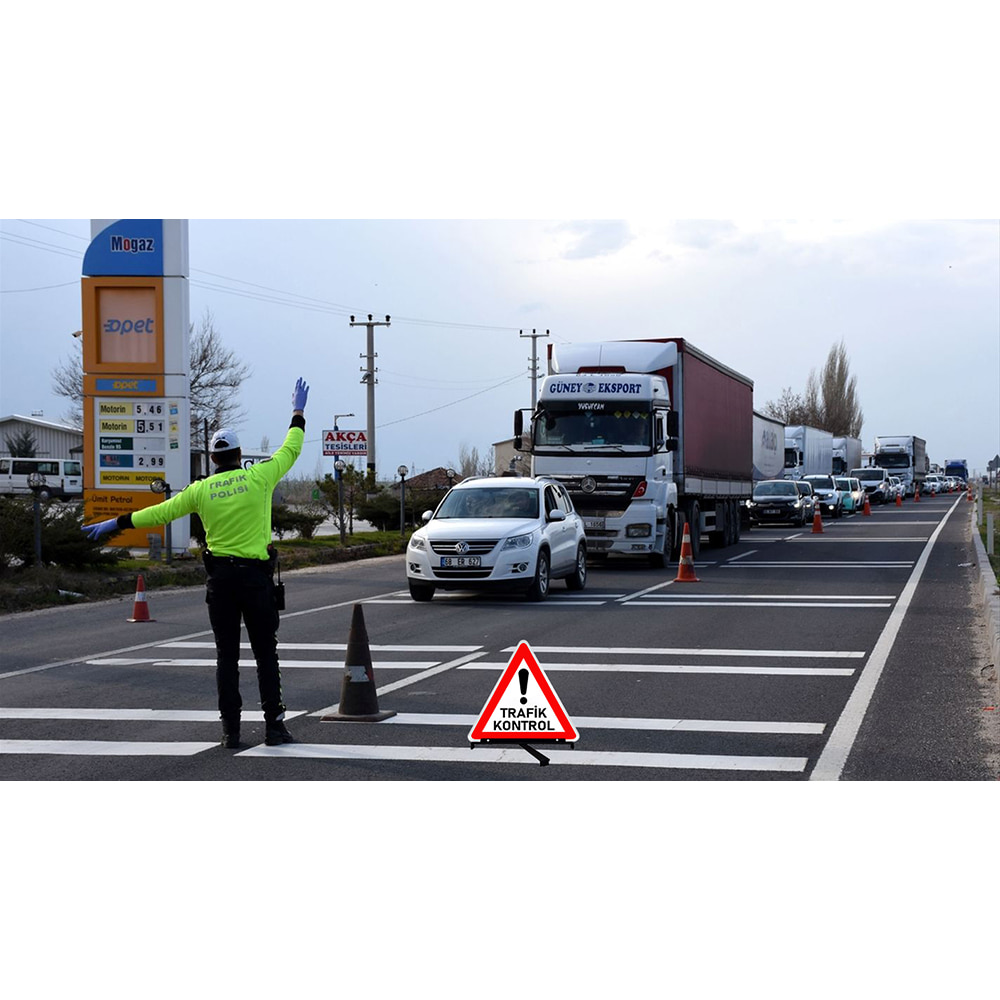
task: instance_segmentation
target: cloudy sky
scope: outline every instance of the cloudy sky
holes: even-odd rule
[[[777,399],[785,386],[800,391],[835,343],[844,340],[865,418],[863,440],[868,448],[876,434],[916,434],[925,438],[932,462],[962,456],[980,470],[1000,449],[1000,223],[994,221],[758,221],[746,219],[658,222],[639,217],[620,220],[369,221],[190,220],[191,320],[197,324],[209,313],[225,341],[254,369],[240,395],[248,415],[240,428],[246,448],[279,442],[287,422],[291,387],[300,373],[311,383],[307,445],[297,469],[306,475],[329,470],[320,453],[319,432],[344,412],[340,427],[365,427],[366,393],[360,381],[366,332],[349,326],[349,314],[393,317],[389,328],[377,328],[376,442],[380,476],[390,476],[401,462],[416,472],[456,462],[462,447],[485,451],[511,434],[513,409],[530,404],[528,332],[550,330],[540,345],[637,337],[681,336],[754,380],[755,407]],[[0,411],[60,419],[68,405],[51,392],[51,367],[74,350],[73,332],[81,327],[79,280],[82,255],[89,242],[89,219],[6,218],[0,224]]]

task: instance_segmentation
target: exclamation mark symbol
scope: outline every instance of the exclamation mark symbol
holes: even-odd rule
[[[518,671],[518,676],[521,693],[520,703],[523,705],[527,703],[526,693],[529,676],[529,671],[527,668],[523,668]]]

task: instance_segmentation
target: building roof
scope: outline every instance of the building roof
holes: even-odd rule
[[[16,421],[30,424],[41,427],[75,433],[82,434],[83,428],[61,423],[43,420],[35,417],[29,417],[16,414],[9,415],[0,417],[0,424],[12,421]]]

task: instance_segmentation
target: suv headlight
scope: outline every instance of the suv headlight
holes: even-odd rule
[[[528,533],[509,537],[505,541],[501,551],[525,548],[529,548],[533,543],[535,532],[533,531]]]
[[[425,539],[415,534],[416,535],[411,536],[409,543],[409,548],[422,551],[426,549]]]

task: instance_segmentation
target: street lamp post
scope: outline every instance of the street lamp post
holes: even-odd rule
[[[408,473],[408,469],[405,465],[401,465],[396,469],[401,479],[401,492],[400,515],[400,533],[401,537],[405,537],[405,478]]]
[[[338,489],[339,526],[340,530],[340,541],[342,546],[346,545],[345,533],[343,499],[342,474],[347,464],[341,459],[338,458],[334,464]]]
[[[42,567],[41,534],[40,492],[46,484],[46,478],[42,473],[33,472],[28,474],[28,485],[33,494],[34,538],[35,562],[37,567]]]
[[[169,500],[171,495],[171,487],[164,479],[155,479],[150,484],[150,490],[157,494],[164,494],[164,500]],[[166,559],[167,563],[172,563],[172,527],[169,521],[165,527],[166,549]]]

